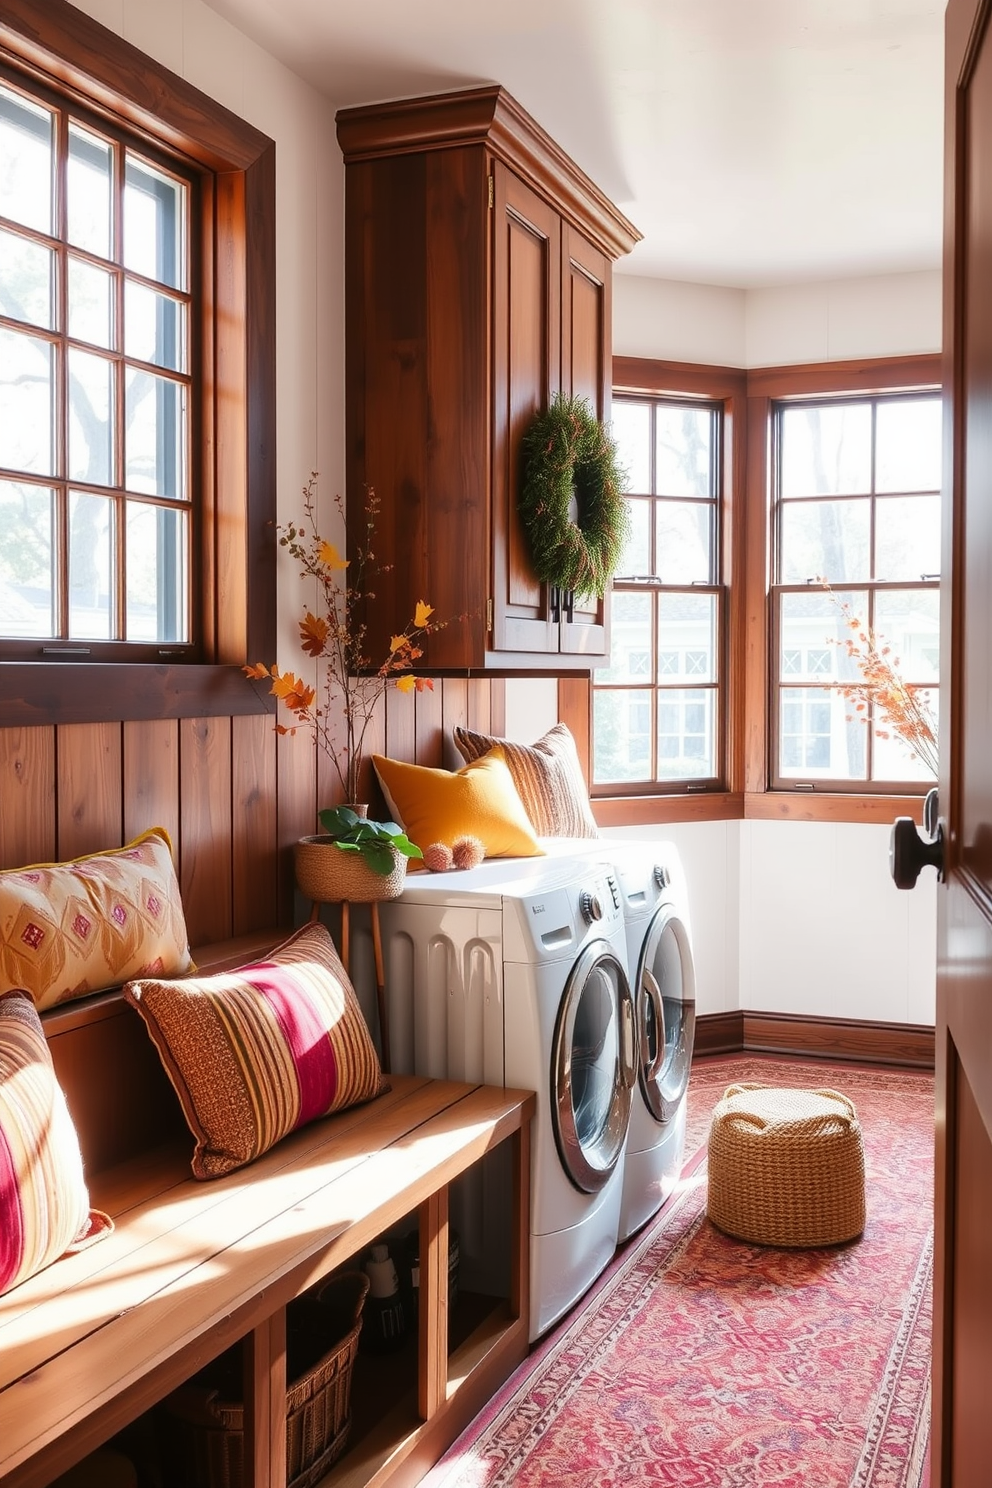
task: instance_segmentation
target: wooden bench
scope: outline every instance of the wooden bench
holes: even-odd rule
[[[93,1205],[113,1215],[116,1232],[81,1253],[61,1260],[0,1298],[0,1481],[4,1488],[41,1488],[148,1409],[234,1341],[244,1340],[245,1488],[285,1488],[285,1305],[411,1213],[419,1217],[420,1267],[419,1335],[406,1389],[382,1403],[378,1421],[353,1440],[324,1481],[326,1487],[415,1483],[528,1352],[529,1125],[536,1100],[531,1093],[397,1075],[388,1094],[297,1131],[256,1162],[222,1179],[201,1183],[190,1176],[191,1139],[142,1022],[117,991],[61,1007],[43,1015],[50,1048],[80,1136]],[[448,1184],[505,1140],[513,1152],[512,1277],[509,1300],[494,1303],[456,1346],[448,1347]],[[269,935],[195,953],[201,970],[232,966],[272,944]]]

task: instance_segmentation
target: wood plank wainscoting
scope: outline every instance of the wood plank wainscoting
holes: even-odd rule
[[[315,761],[313,745],[303,730],[294,737],[277,735],[264,687],[259,685],[259,712],[206,717],[128,718],[110,721],[0,727],[0,870],[66,859],[121,845],[152,825],[165,826],[172,838],[191,945],[211,944],[277,926],[291,927],[294,917],[293,845],[299,837],[318,830],[317,810],[342,799],[324,758]],[[443,736],[458,724],[485,732],[503,733],[505,682],[500,679],[437,678],[433,691],[403,695],[391,690],[366,742],[368,750],[435,767],[443,763]],[[366,763],[367,798],[378,811],[370,764]]]
[[[736,1010],[697,1017],[694,1053],[700,1056],[744,1052],[758,1052],[795,1055],[805,1059],[850,1060],[863,1063],[930,1069],[935,1066],[935,1029],[924,1025],[907,1025],[861,1020],[820,1018],[811,1016]]]

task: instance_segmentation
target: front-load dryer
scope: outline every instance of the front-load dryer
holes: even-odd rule
[[[615,861],[625,913],[628,966],[635,1007],[637,1035],[637,1078],[628,1133],[618,1238],[624,1241],[656,1212],[675,1185],[684,1158],[687,1094],[695,1033],[695,982],[689,914],[681,865],[675,846],[669,842],[627,842],[617,845]]]
[[[491,860],[470,871],[411,875],[400,898],[380,906],[393,1070],[535,1090],[538,1098],[531,1145],[530,1339],[541,1335],[580,1298],[612,1258],[617,1242],[622,1195],[624,1150],[635,1080],[634,1009],[627,973],[625,920],[617,875],[608,863],[539,859]],[[458,1219],[462,1276],[490,1271],[499,1204],[494,1174],[483,1172],[474,1201]]]

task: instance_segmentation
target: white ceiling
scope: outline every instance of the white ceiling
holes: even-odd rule
[[[943,0],[348,0],[210,0],[211,6],[341,106],[494,82],[503,84],[644,233],[644,240],[619,267],[622,272],[741,287],[938,268],[941,254]]]

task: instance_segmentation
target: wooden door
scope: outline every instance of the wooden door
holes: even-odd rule
[[[503,652],[558,653],[558,626],[550,620],[547,588],[535,579],[517,509],[521,475],[521,440],[534,415],[547,407],[552,395],[560,386],[560,276],[561,224],[559,215],[500,162],[494,162],[493,324],[494,355],[493,496],[493,649]]]
[[[610,392],[612,304],[611,300],[612,262],[567,223],[562,230],[562,386],[565,393],[587,399],[594,414],[600,420],[610,419]],[[578,600],[561,621],[559,647],[563,653],[587,655],[591,662],[608,652],[607,599]]]
[[[989,0],[950,0],[946,20],[945,307],[945,519],[942,598],[942,661],[941,796],[946,848],[946,887],[941,894],[938,938],[936,1214],[932,1482],[938,1488],[986,1488],[992,1469],[992,1413],[989,1408],[992,1367],[992,747],[992,689],[990,685],[992,618],[992,262],[992,41]]]

